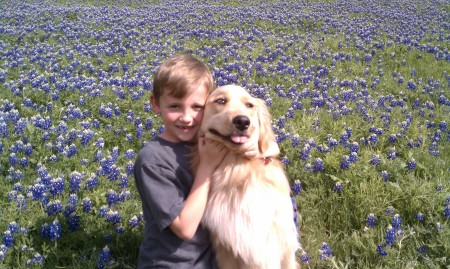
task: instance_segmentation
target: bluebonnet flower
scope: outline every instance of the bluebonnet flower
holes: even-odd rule
[[[16,204],[16,208],[20,210],[26,210],[27,208],[27,201],[23,195],[22,194],[18,194],[15,198]]]
[[[385,215],[387,216],[396,214],[395,213],[395,209],[393,207],[389,207],[385,210]]]
[[[425,245],[421,245],[417,248],[417,252],[421,254],[426,254],[426,247]]]
[[[128,183],[129,179],[127,174],[121,173],[120,172],[119,179],[119,187],[124,188],[128,187]]]
[[[88,159],[84,158],[79,160],[81,161],[80,162],[83,166],[87,166],[89,162]]]
[[[382,177],[384,182],[387,182],[389,179],[389,173],[385,170],[384,170],[380,172],[381,177]]]
[[[387,159],[394,160],[397,158],[397,151],[395,147],[394,147],[390,149],[389,150],[387,154]]]
[[[27,167],[28,165],[28,159],[25,157],[24,157],[20,159],[19,162],[22,167]]]
[[[336,193],[341,193],[343,189],[342,182],[339,181],[335,183],[333,187],[333,191],[338,192]]]
[[[350,164],[355,163],[356,163],[357,159],[358,159],[358,155],[357,152],[351,152],[348,161],[349,159]]]
[[[111,256],[110,250],[107,245],[102,250],[99,255],[98,264],[98,268],[101,269],[105,268],[108,264],[110,262]]]
[[[109,210],[105,217],[107,222],[114,224],[118,224],[122,221],[122,217],[119,211],[111,210]]]
[[[300,256],[300,261],[301,259],[302,263],[310,263],[308,262],[312,259],[311,258],[307,252],[303,251],[302,252]]]
[[[399,230],[401,227],[402,219],[400,215],[399,214],[395,214],[392,221],[392,226],[395,230]]]
[[[374,146],[377,144],[378,140],[378,136],[375,134],[371,134],[368,139],[368,141],[369,145]]]
[[[77,146],[75,144],[71,144],[67,147],[67,151],[66,155],[69,159],[70,158],[74,156],[77,155],[78,149],[77,151]]]
[[[86,197],[84,199],[83,197],[82,203],[83,211],[86,212],[91,212],[93,204],[90,198]]]
[[[128,226],[131,226],[129,227],[134,228],[138,226],[141,219],[135,215],[128,221]]]
[[[122,169],[118,168],[114,163],[111,167],[111,168],[108,174],[108,178],[111,182],[112,181],[118,180],[121,170]]]
[[[2,240],[3,245],[4,245],[8,248],[10,248],[14,246],[14,239],[13,232],[9,231],[11,230],[6,230],[3,235]]]
[[[290,162],[289,157],[285,156],[281,157],[281,161],[280,159],[281,163],[283,163],[284,165],[288,165],[291,161]]]
[[[98,212],[99,217],[104,218],[107,216],[109,208],[105,205],[104,205],[100,207],[98,211],[99,213]]]
[[[48,216],[55,215],[63,211],[63,207],[61,202],[60,200],[56,200],[52,202],[49,202],[44,210],[44,212],[46,212]]]
[[[296,181],[295,179],[293,185],[292,190],[294,194],[295,195],[296,195],[300,194],[302,190],[302,186],[300,180],[297,179]]]
[[[324,242],[320,247],[320,251],[319,249],[320,255],[320,259],[323,260],[331,257],[332,255],[332,250],[328,245],[328,244]]]
[[[397,142],[397,135],[396,134],[392,134],[388,137],[388,141],[391,143],[393,143]]]
[[[350,152],[355,152],[356,154],[359,150],[359,146],[358,142],[354,141],[356,142],[353,142],[349,144]]]
[[[286,114],[286,118],[293,118],[295,114],[295,111],[293,107],[289,107],[291,108],[288,108],[288,112]]]
[[[378,244],[377,247],[377,251],[379,255],[383,256],[387,256],[387,252],[385,251],[383,246],[382,244]]]
[[[43,264],[44,260],[44,256],[43,255],[39,253],[35,253],[32,258],[27,260],[26,264],[29,266],[32,266],[36,264],[39,265]]]
[[[439,124],[439,129],[443,132],[447,131],[448,127],[447,122],[445,121],[441,121]]]
[[[75,171],[71,173],[69,177],[69,187],[72,192],[74,192],[79,191],[82,178],[82,174],[81,174],[78,172]]]
[[[54,179],[53,179],[50,181],[49,192],[54,196],[58,194],[62,194],[64,190],[65,182],[64,184],[64,179],[60,178],[62,177],[58,177]]]
[[[332,148],[337,146],[338,145],[338,141],[330,136],[327,137],[328,145],[329,147],[333,147]]]
[[[435,229],[438,230],[442,230],[443,228],[442,224],[439,222],[437,222],[435,226]]]
[[[134,168],[134,162],[130,161],[129,161],[126,166],[126,174],[129,175],[133,174]]]
[[[116,146],[112,148],[111,151],[111,157],[114,163],[115,162],[119,159],[119,148]]]
[[[366,226],[370,228],[374,228],[377,222],[377,220],[376,216],[372,213],[368,214],[366,221]]]
[[[85,188],[91,190],[99,184],[99,181],[97,176],[93,173],[91,173],[90,177],[86,179],[85,186]]]
[[[306,143],[302,149],[300,153],[300,159],[304,161],[306,161],[310,156],[310,152],[312,148],[310,144]]]
[[[419,212],[420,213],[416,213],[414,216],[414,218],[420,221],[423,221],[424,219],[424,214]]]
[[[130,191],[128,190],[123,190],[119,195],[119,201],[123,203],[123,201],[124,203],[126,199],[131,199],[132,197],[132,195]]]
[[[311,170],[313,169],[311,164],[310,163],[306,163],[305,166],[305,170],[309,172],[313,171]]]
[[[61,238],[61,236],[62,230],[61,225],[58,220],[59,219],[55,219],[51,225],[49,225],[49,229],[48,234],[50,238],[51,241],[54,241]]]
[[[278,128],[284,128],[286,120],[284,116],[282,116],[278,119],[277,124]]]
[[[408,161],[406,165],[406,168],[409,170],[413,170],[415,169],[417,164],[416,163],[415,159],[412,159]]]
[[[386,233],[385,240],[387,245],[391,245],[395,244],[396,240],[396,232],[394,228],[390,225],[389,224],[387,231],[386,229]]]
[[[349,136],[347,132],[343,132],[340,136],[340,140],[339,143],[345,147],[347,147],[349,144]]]
[[[113,190],[111,189],[106,193],[106,197],[107,201],[109,207],[110,206],[119,202],[119,198],[118,194]]]
[[[43,197],[44,192],[46,191],[46,187],[45,185],[40,183],[37,183],[30,187],[29,191],[31,192],[31,196],[33,200],[41,200]]]
[[[83,129],[85,130],[81,131],[79,136],[82,146],[85,147],[87,146],[94,136],[95,133],[91,130],[87,129]]]
[[[444,217],[448,219],[450,219],[450,201],[447,201],[445,205],[444,206]]]
[[[134,150],[132,149],[128,149],[125,153],[125,158],[130,159],[134,159],[135,155]]]
[[[144,126],[141,124],[139,124],[136,128],[136,139],[141,140],[143,139],[144,130]]]
[[[21,183],[19,182],[18,182],[14,184],[12,188],[12,190],[14,190],[18,192],[23,192],[23,187]]]
[[[350,167],[351,162],[350,161],[350,157],[348,155],[344,155],[341,160],[340,167],[340,168],[344,170],[348,170]]]
[[[380,155],[374,154],[373,153],[372,158],[370,161],[370,164],[374,166],[379,166],[381,164],[381,160],[379,156]]]
[[[151,130],[153,126],[153,120],[149,118],[148,117],[145,121],[145,130]]]
[[[78,198],[77,194],[73,193],[72,192],[69,196],[68,201],[69,204],[75,207],[77,207],[78,203]]]
[[[316,172],[322,172],[323,170],[323,160],[320,158],[316,158],[314,161],[313,167],[313,171]]]
[[[80,225],[80,216],[76,215],[69,215],[68,217],[67,215],[68,226],[69,230],[73,232],[79,229]]]
[[[48,223],[45,223],[41,225],[41,228],[40,235],[43,239],[48,238],[49,238],[49,230],[50,228]]]
[[[9,164],[12,166],[16,166],[17,162],[17,157],[15,153],[14,152],[10,154],[9,159]]]
[[[298,134],[294,134],[291,138],[291,142],[293,147],[297,147],[300,143],[300,136]]]

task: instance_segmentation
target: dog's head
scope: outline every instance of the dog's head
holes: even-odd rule
[[[259,150],[261,153],[266,151],[275,138],[271,125],[271,120],[270,115],[264,101],[260,99],[252,97],[244,88],[234,85],[226,85],[217,88],[208,96],[205,106],[204,115],[201,127],[200,134],[220,142],[227,146],[231,151],[238,152],[243,145],[251,140],[257,139]]]

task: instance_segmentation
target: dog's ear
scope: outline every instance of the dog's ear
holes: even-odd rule
[[[255,99],[257,100],[258,112],[259,133],[258,144],[260,153],[263,155],[272,147],[275,142],[275,135],[272,129],[271,120],[271,116],[266,105],[264,100],[260,99]]]

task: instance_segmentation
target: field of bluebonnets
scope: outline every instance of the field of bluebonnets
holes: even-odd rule
[[[233,83],[245,86],[253,95],[264,99],[270,107],[283,161],[299,206],[302,250],[298,254],[299,262],[307,268],[450,268],[450,52],[450,3],[446,0],[431,0],[267,1],[138,1],[126,0],[106,1],[86,0],[76,2],[61,0],[57,1],[0,1],[0,227],[2,240],[0,244],[0,268],[135,268],[143,224],[139,199],[132,174],[135,156],[144,143],[159,133],[162,127],[149,102],[153,74],[160,63],[174,53],[188,52],[205,62],[211,69],[218,85]]]

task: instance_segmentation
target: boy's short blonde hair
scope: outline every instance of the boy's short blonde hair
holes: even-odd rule
[[[212,75],[207,66],[193,56],[185,54],[179,54],[173,56],[162,63],[155,74],[153,81],[153,95],[157,103],[159,103],[160,98],[166,90],[169,95],[180,99],[186,96],[193,87],[199,83],[204,83],[208,91],[209,94],[215,87]]]

